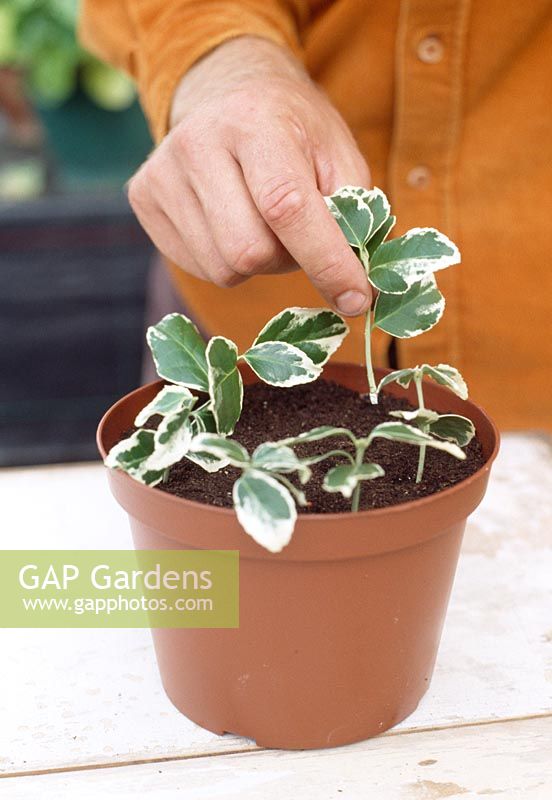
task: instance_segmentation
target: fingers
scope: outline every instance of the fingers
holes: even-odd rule
[[[330,195],[343,186],[348,185],[361,186],[367,188],[371,187],[372,183],[371,173],[367,164],[353,141],[352,143],[347,142],[341,147],[334,147],[327,156],[321,152],[315,153],[315,169],[318,188],[322,195]]]
[[[225,141],[220,135],[213,138],[206,131],[200,136],[196,125],[188,124],[175,129],[130,182],[129,199],[141,223],[161,252],[191,274],[225,287],[235,286],[252,275],[289,271],[300,266],[327,301],[342,314],[353,315],[365,312],[370,305],[372,294],[362,266],[326,206],[322,194],[329,194],[342,184],[370,185],[369,171],[351,136],[341,123],[315,147],[302,127],[276,123],[259,134],[259,125],[240,130],[234,142]]]
[[[272,142],[268,152],[257,152],[255,148],[250,148],[238,153],[245,180],[256,206],[264,220],[327,301],[342,314],[355,315],[365,312],[370,306],[371,292],[362,266],[346,241],[337,224],[331,215],[317,186],[315,171],[294,140],[289,138]]]
[[[172,182],[163,182],[160,187],[143,166],[130,182],[128,189],[129,201],[140,222],[160,252],[173,262],[195,277],[212,282],[219,286],[232,287],[246,279],[229,268],[213,241],[204,215],[195,195],[184,185],[178,185],[178,200],[174,198],[173,193],[168,188]]]
[[[246,186],[241,168],[228,151],[221,151],[216,158],[209,162],[197,176],[188,172],[188,177],[195,191],[210,229],[214,243],[229,268],[242,277],[249,277],[253,275],[279,273],[296,269],[297,265],[259,213]]]

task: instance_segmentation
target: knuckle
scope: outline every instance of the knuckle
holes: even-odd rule
[[[207,124],[207,120],[199,121],[193,116],[180,123],[172,132],[169,138],[172,152],[180,161],[184,160],[188,164],[194,165],[199,164],[204,166],[206,154],[208,151],[207,142],[209,138],[209,128]]]
[[[243,277],[235,272],[227,268],[221,268],[210,276],[212,282],[219,288],[232,288],[242,281]]]
[[[255,241],[249,243],[230,258],[229,262],[233,271],[243,276],[250,276],[262,271],[272,264],[276,257],[275,248],[269,243],[265,243],[261,241]]]
[[[164,197],[164,193],[166,189],[167,179],[167,173],[162,164],[158,163],[151,166],[144,181],[150,194],[155,198],[159,200]]]
[[[269,224],[279,228],[293,227],[297,222],[303,218],[307,208],[307,192],[296,180],[286,179],[264,185],[259,194],[259,209],[263,217]]]
[[[138,214],[144,205],[144,188],[142,183],[141,172],[139,172],[128,182],[127,194],[130,205],[135,212]]]
[[[178,150],[186,152],[192,149],[196,136],[194,129],[194,125],[187,121],[179,123],[177,127],[171,133],[172,144],[178,148]]]

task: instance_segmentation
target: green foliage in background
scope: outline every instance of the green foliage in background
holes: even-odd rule
[[[78,0],[0,0],[0,66],[22,68],[25,73],[30,93],[38,104],[47,107],[59,106],[69,99],[79,86],[100,108],[117,111],[129,107],[135,99],[135,90],[132,81],[124,74],[101,62],[82,48],[75,37],[78,13]]]

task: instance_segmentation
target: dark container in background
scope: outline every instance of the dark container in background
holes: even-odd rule
[[[0,466],[96,459],[94,435],[98,417],[118,398],[139,384],[144,336],[146,277],[152,254],[152,246],[134,217],[122,192],[96,194],[80,193],[47,196],[31,202],[0,206]]]

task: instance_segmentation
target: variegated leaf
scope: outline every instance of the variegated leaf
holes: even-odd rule
[[[317,308],[313,309],[307,308],[292,307],[281,312],[268,322],[254,341],[254,346],[267,342],[284,342],[295,346],[307,355],[315,365],[322,366],[338,348],[349,331],[347,324],[339,315],[329,309]]]
[[[384,192],[377,187],[370,189],[354,186],[343,186],[330,196],[325,198],[329,208],[340,226],[348,241],[359,253],[364,263],[365,249],[371,254],[385,239],[394,224],[394,217],[390,222],[390,204]]]
[[[289,437],[280,441],[279,444],[296,445],[309,442],[320,441],[332,437],[346,437],[354,441],[354,436],[351,431],[345,428],[330,426],[320,426],[292,437]]]
[[[432,228],[414,228],[402,236],[381,244],[375,251],[370,261],[369,280],[380,291],[388,293],[403,293],[412,286],[430,274],[459,262],[460,256],[458,249],[444,234]]]
[[[139,413],[134,421],[134,425],[139,427],[145,424],[152,415],[160,415],[165,416],[173,414],[185,409],[191,409],[198,399],[184,386],[170,385],[163,387],[153,400],[144,407]]]
[[[184,410],[164,418],[155,432],[155,445],[154,450],[147,462],[147,468],[153,470],[163,470],[181,460],[188,452],[193,436],[193,429],[188,410]]]
[[[379,383],[377,389],[378,394],[385,385],[395,382],[404,388],[408,388],[408,387],[415,376],[417,368],[404,368],[406,369],[397,370],[387,374]]]
[[[302,484],[306,483],[309,479],[311,475],[311,471],[307,465],[302,462],[291,448],[278,442],[267,442],[258,446],[253,453],[251,457],[251,464],[253,468],[265,470],[269,472],[288,473],[297,472]]]
[[[396,222],[396,216],[390,215],[381,226],[370,238],[366,245],[366,249],[370,260],[371,260],[376,250],[386,239]]]
[[[119,442],[111,448],[104,460],[105,466],[112,468],[120,468],[126,470],[137,468],[152,454],[154,447],[154,431],[139,430],[135,432],[129,437]]]
[[[132,477],[149,486],[154,486],[162,482],[165,475],[165,470],[152,470],[147,468],[143,470],[136,473],[130,473]]]
[[[376,186],[362,195],[372,214],[373,218],[373,224],[368,238],[364,244],[368,244],[374,239],[383,226],[387,227],[387,223],[390,217],[390,204],[384,192]],[[387,234],[383,233],[382,242]],[[388,233],[392,225],[386,229]]]
[[[206,345],[197,328],[184,314],[174,313],[166,316],[157,324],[148,328],[147,339],[159,376],[173,383],[202,391],[208,391],[208,377],[207,364],[205,355]]]
[[[294,501],[289,491],[271,476],[259,470],[249,469],[235,483],[233,489],[234,507],[239,521],[243,528],[257,543],[273,553],[280,552],[289,542],[293,533],[297,512]]]
[[[204,406],[193,413],[194,434],[206,432],[213,433],[217,433],[216,422],[210,404],[205,406]]]
[[[466,447],[475,435],[475,428],[473,422],[464,416],[452,414],[446,414],[444,415],[437,415],[437,419],[431,422],[429,428],[429,432],[433,435],[452,442],[462,447]]]
[[[243,397],[243,384],[241,376],[237,368],[238,352],[235,342],[220,336],[212,338],[209,342],[206,351],[206,359],[208,368],[209,393],[211,400],[211,409],[216,423],[217,431],[222,434],[230,435],[233,431],[241,413]]]
[[[324,478],[323,485],[324,490],[328,492],[339,492],[346,498],[351,498],[356,487],[361,481],[374,479],[385,475],[384,470],[377,464],[368,463],[359,465],[347,464],[341,464],[330,469]]]
[[[228,466],[230,462],[225,458],[221,458],[204,451],[195,451],[189,450],[186,455],[186,458],[199,466],[209,473],[213,473]]]
[[[378,386],[378,393],[386,385],[392,382],[396,382],[404,388],[408,388],[412,380],[419,374],[430,377],[438,383],[448,388],[463,399],[467,399],[468,395],[468,389],[466,383],[457,369],[448,365],[440,364],[433,366],[427,364],[423,364],[412,368],[407,368],[389,373],[380,382]]]
[[[343,187],[325,199],[327,205],[350,245],[361,251],[372,231],[374,220],[372,213],[364,199],[353,191],[354,187]]]
[[[112,468],[118,468],[126,472],[137,480],[148,485],[154,485],[163,479],[164,470],[151,470],[146,465],[149,458],[153,452],[155,444],[153,431],[147,430],[138,430],[126,439],[119,442],[111,449],[104,461],[106,466]]]
[[[388,333],[399,338],[411,338],[417,336],[430,329],[439,321],[443,314],[445,305],[445,300],[437,288],[435,280],[431,274],[422,281],[413,285],[403,294],[399,295],[380,293],[376,301],[374,312],[374,325]]]
[[[444,364],[439,364],[435,366],[424,364],[417,369],[421,369],[422,373],[430,377],[438,383],[448,388],[462,399],[467,399],[468,395],[468,388],[463,378],[458,370],[451,366]]]
[[[193,438],[190,449],[190,453],[206,453],[235,466],[243,468],[247,466],[250,462],[249,455],[244,447],[236,441],[216,434],[208,433],[204,433],[198,435]]]
[[[322,367],[316,364],[301,350],[296,346],[282,342],[275,342],[271,341],[255,345],[242,356],[261,380],[274,386],[288,387],[313,381],[321,374]]]
[[[373,428],[367,440],[370,444],[375,438],[384,438],[398,442],[420,446],[424,445],[445,451],[461,460],[465,459],[465,453],[456,445],[450,442],[437,439],[415,427],[406,424],[401,422],[384,422]]]
[[[423,429],[439,419],[439,415],[437,412],[427,409],[419,409],[412,410],[398,410],[389,412],[390,416],[402,419],[407,422],[413,423],[417,426]]]

